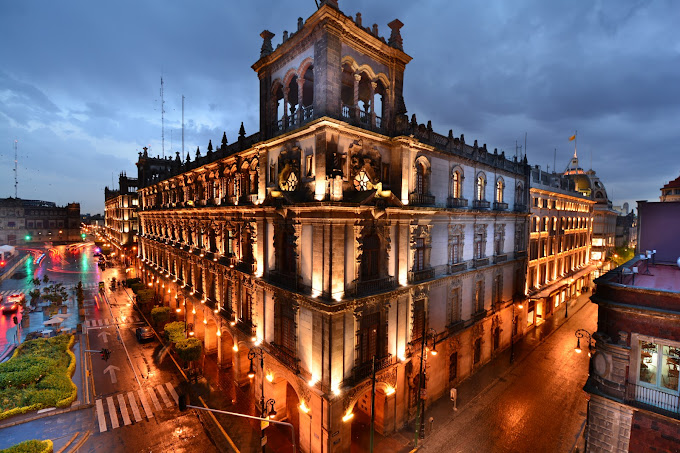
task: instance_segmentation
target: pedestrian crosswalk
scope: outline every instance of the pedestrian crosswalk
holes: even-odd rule
[[[8,296],[12,294],[23,294],[28,298],[29,293],[37,287],[28,287],[30,288],[16,289],[12,289],[0,290],[0,295],[4,296],[4,297]],[[92,283],[84,283],[82,287],[86,290],[89,289],[98,289],[98,282]],[[68,291],[77,285],[75,284],[64,284],[64,286]]]
[[[87,328],[103,327],[124,324],[131,324],[141,322],[141,319],[135,316],[119,316],[121,317],[106,318],[96,319],[92,319],[84,321],[84,326]]]
[[[165,409],[171,408],[178,405],[179,398],[172,381],[154,386],[96,399],[95,404],[96,414],[100,432],[105,432],[109,429],[118,429],[121,425],[125,426],[142,421],[145,416],[148,420],[154,417],[154,408],[156,413]],[[165,407],[160,404],[162,400]]]

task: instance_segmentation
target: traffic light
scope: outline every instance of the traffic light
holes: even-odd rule
[[[103,360],[108,361],[108,360],[110,357],[111,351],[105,348],[102,348],[100,352],[101,358]]]
[[[29,241],[31,240],[31,236],[30,235],[26,235],[25,237],[25,241]]]
[[[185,394],[180,394],[178,397],[178,402],[179,410],[182,412],[187,410],[187,398]]]
[[[6,261],[4,260],[0,260],[0,267],[4,267],[6,265]]]
[[[13,316],[13,322],[16,326],[18,324],[18,320],[17,316]]]

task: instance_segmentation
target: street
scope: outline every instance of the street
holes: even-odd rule
[[[445,413],[434,411],[436,423],[441,423],[422,445],[422,452],[570,452],[576,441],[586,417],[587,404],[585,394],[582,389],[586,379],[589,359],[587,353],[577,354],[574,350],[576,342],[574,335],[576,329],[583,328],[591,332],[596,330],[597,306],[588,301],[585,306],[576,313],[570,312],[570,318],[530,352],[516,361],[507,373],[499,375],[496,380],[454,413],[451,406]],[[562,311],[553,316],[564,316]]]
[[[75,327],[78,322],[82,323],[83,335],[77,335],[78,367],[73,379],[79,387],[79,401],[74,402],[74,411],[40,418],[11,426],[16,418],[3,420],[0,438],[0,450],[26,439],[53,439],[56,451],[65,446],[67,451],[94,452],[116,452],[217,451],[194,411],[180,413],[177,404],[179,387],[181,380],[178,370],[156,337],[139,343],[135,335],[135,328],[146,324],[141,314],[134,309],[130,291],[119,287],[112,291],[109,287],[110,279],[125,280],[124,272],[114,267],[101,272],[92,258],[93,243],[74,252],[66,247],[53,248],[39,264],[30,259],[24,267],[25,276],[20,279],[7,278],[0,286],[0,291],[22,291],[27,294],[34,288],[31,278],[47,275],[51,282],[61,282],[70,291],[81,280],[85,288],[84,318],[78,316],[74,299],[67,303],[69,313],[74,313],[60,328]],[[42,329],[43,313],[39,311],[31,313],[31,330]],[[0,325],[3,340],[12,334],[11,327],[5,318]],[[81,357],[84,358],[87,386],[75,375],[80,375]],[[110,357],[105,362],[99,352],[103,348],[110,350]],[[108,285],[103,293],[98,290],[98,281],[105,281]],[[37,417],[34,412],[26,415],[28,419]],[[27,333],[20,331],[22,337]]]

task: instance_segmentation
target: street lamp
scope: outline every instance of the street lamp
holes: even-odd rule
[[[587,338],[588,344],[588,350],[589,348],[588,356],[591,357],[593,352],[594,352],[595,348],[592,343],[592,336],[589,332],[584,329],[579,329],[574,333],[577,338],[577,345],[575,349],[576,354],[583,352],[580,346],[580,342],[581,338]]]
[[[416,428],[415,431],[414,446],[417,447],[419,438],[424,438],[424,431],[425,427],[424,416],[424,399],[421,394],[423,389],[424,381],[424,364],[426,357],[426,344],[431,337],[433,345],[432,351],[427,351],[432,353],[433,356],[437,355],[436,344],[436,331],[432,328],[426,329],[424,321],[423,322],[423,326],[421,347],[420,368],[418,394],[418,408],[417,408],[415,424]]]
[[[512,317],[511,340],[511,346],[510,359],[510,363],[514,363],[514,337],[516,333],[517,327],[518,322],[515,316],[515,302],[512,305]],[[523,309],[523,304],[519,303],[517,308],[521,310]]]
[[[253,379],[256,374],[253,361],[254,359],[259,357],[260,361],[260,367],[262,372],[261,381],[261,395],[260,404],[262,417],[265,418],[267,411],[267,405],[271,399],[265,402],[264,391],[264,349],[260,347],[251,347],[247,356],[250,361],[250,365],[248,375],[249,379]],[[265,439],[264,426],[261,427],[262,453],[266,453],[264,439]],[[273,408],[273,402],[272,404],[272,410]]]

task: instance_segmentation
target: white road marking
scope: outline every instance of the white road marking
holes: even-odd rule
[[[151,397],[153,403],[157,411],[159,411],[162,409],[154,391],[152,387],[150,387],[149,386],[148,391]]]
[[[98,337],[102,338],[103,336],[103,341],[104,343],[108,343],[108,337],[109,333],[105,331],[103,331],[98,334]]]
[[[106,318],[102,321],[104,321],[104,324],[108,326],[109,324],[110,326],[110,319],[108,318]]]
[[[117,382],[116,374],[116,370],[120,371],[120,368],[113,365],[110,365],[104,369],[103,373],[106,374],[107,372],[110,373],[111,383],[114,384]]]
[[[162,385],[158,385],[154,388],[156,388],[167,408],[173,407],[172,406],[172,404],[167,395]]]
[[[124,423],[124,425],[130,425],[131,423],[127,409],[124,396],[123,394],[118,394],[117,397],[119,403],[119,407]]]
[[[140,422],[142,420],[133,392],[128,392],[128,399],[136,422]]]
[[[178,405],[178,395],[175,390],[171,382],[168,382],[165,384],[174,400],[176,405]]]
[[[112,425],[112,429],[115,429],[119,427],[119,423],[113,399],[110,395],[108,398],[107,396],[107,403],[109,411],[109,417],[111,421]]]
[[[98,326],[102,326],[103,324],[102,319],[98,319],[97,321],[96,319]]]
[[[139,390],[138,391],[138,395],[139,397],[147,417],[148,418],[153,418],[153,414],[142,389],[141,389]]]
[[[107,431],[107,427],[104,415],[103,405],[101,399],[97,399],[96,402],[96,409],[98,420],[100,432],[105,432]]]

